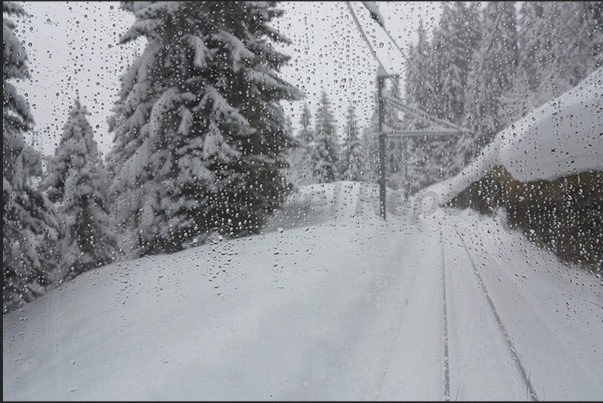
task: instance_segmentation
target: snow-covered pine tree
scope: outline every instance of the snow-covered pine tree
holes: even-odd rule
[[[487,3],[483,10],[483,14],[481,19],[482,35],[479,48],[469,74],[467,84],[464,124],[474,135],[467,159],[474,157],[481,149],[491,141],[495,134],[511,122],[511,116],[501,107],[505,95],[512,91],[518,64],[517,51],[518,47],[515,2],[500,1]]]
[[[311,144],[314,140],[315,136],[314,132],[312,128],[311,117],[311,113],[307,103],[304,103],[302,114],[300,120],[300,124],[301,128],[298,137],[301,142],[305,145]]]
[[[15,87],[9,80],[24,80],[30,78],[27,62],[27,52],[16,35],[16,24],[8,18],[3,17],[3,98],[3,174],[4,180],[12,181],[17,173],[17,160],[22,150],[26,147],[23,133],[31,129],[34,123],[29,107],[24,97],[20,95]],[[27,16],[23,8],[12,2],[3,2],[3,13],[8,15]]]
[[[45,287],[52,283],[54,270],[56,266],[54,243],[57,239],[56,218],[48,201],[34,184],[33,178],[43,176],[41,155],[25,142],[24,133],[32,128],[34,122],[28,104],[10,81],[29,79],[26,52],[16,34],[16,25],[8,17],[3,17],[3,207],[3,312],[6,313],[24,303],[31,301],[45,292]],[[23,8],[12,2],[3,2],[3,15],[23,17],[28,15]]]
[[[518,66],[523,72],[524,78],[527,82],[523,94],[530,103],[530,94],[537,93],[542,78],[539,70],[544,64],[546,60],[543,60],[544,52],[539,51],[545,46],[543,42],[551,40],[545,36],[550,33],[550,28],[547,30],[544,24],[544,10],[545,4],[542,2],[525,2],[521,8],[518,17],[518,31],[519,35],[518,44]]]
[[[119,220],[125,224],[124,232],[132,231],[135,254],[149,254],[176,251],[214,231],[234,235],[258,233],[267,218],[282,202],[290,186],[285,179],[286,153],[292,140],[285,126],[284,111],[278,101],[302,99],[302,93],[278,77],[279,70],[290,58],[272,47],[272,42],[289,42],[269,24],[284,13],[272,2],[186,2],[122,2],[122,8],[134,14],[137,22],[120,38],[121,44],[143,36],[148,40],[145,50],[125,75],[121,95],[113,120],[114,146],[110,156],[111,170],[114,174],[111,190]]]
[[[108,202],[106,195],[109,184],[108,176],[98,152],[93,130],[86,117],[90,114],[77,97],[70,112],[54,155],[48,158],[48,169],[43,185],[47,192],[49,199],[56,204],[61,230],[60,252],[61,260],[59,272],[63,278],[72,278],[88,270],[110,263],[116,257],[117,243],[114,220],[110,215]]]
[[[302,185],[303,179],[303,171],[302,161],[305,149],[302,142],[300,140],[294,133],[292,118],[288,114],[285,118],[285,125],[287,129],[287,136],[291,137],[290,146],[287,151],[286,160],[287,167],[284,171],[284,175],[286,179],[291,185],[291,189],[295,190],[298,186]]]
[[[418,40],[416,45],[411,45],[409,51],[409,58],[410,62],[406,71],[404,98],[407,105],[432,113],[437,109],[435,105],[436,99],[436,63],[434,63],[432,55],[435,53],[428,39],[426,30],[422,21],[420,18],[418,32]],[[404,114],[403,123],[410,130],[418,130],[426,128],[428,125],[425,121],[417,118],[413,115],[408,114]]]
[[[319,103],[316,118],[315,140],[313,150],[312,162],[314,178],[317,183],[329,183],[340,179],[339,160],[339,147],[337,135],[337,123],[333,114],[330,101],[326,92],[323,89]]]
[[[314,143],[314,133],[311,122],[311,113],[307,104],[304,104],[300,120],[300,129],[296,137],[299,146],[290,150],[290,167],[288,171],[290,172],[290,182],[295,186],[303,186],[313,183],[312,158]]]
[[[345,133],[343,148],[343,168],[341,176],[343,180],[356,181],[364,181],[364,177],[365,169],[364,164],[366,156],[363,149],[363,145],[358,124],[354,105],[350,104],[348,111],[346,122]]]
[[[450,71],[444,71],[450,63],[454,63],[455,56],[445,46],[451,46],[450,41],[440,29],[453,30],[449,20],[455,21],[452,9],[446,5],[443,16],[443,27],[436,27],[434,31],[434,44],[429,43],[422,21],[419,24],[419,39],[416,45],[411,47],[409,54],[410,63],[406,72],[405,103],[411,107],[422,110],[434,116],[449,120],[451,98],[443,95],[443,82],[452,83],[449,76]],[[404,138],[402,143],[401,170],[391,177],[391,181],[406,189],[411,194],[449,175],[453,148],[450,139],[440,137],[423,136],[419,137]],[[433,124],[412,114],[405,113],[401,124],[402,128],[410,130],[425,130],[433,127]],[[452,68],[457,73],[462,76],[459,69]]]
[[[527,110],[531,110],[545,103],[570,89],[593,71],[603,64],[603,2],[524,2],[521,9],[519,21],[519,64],[526,76],[517,88],[524,90],[517,98],[525,96],[528,100]]]
[[[451,6],[445,3],[440,22],[435,28],[431,50],[432,70],[434,82],[434,98],[432,102],[433,110],[428,112],[435,116],[458,125],[462,124],[465,111],[465,93],[469,71],[480,43],[481,33],[479,22],[479,15],[476,5],[466,5],[462,2],[454,2]],[[428,172],[427,183],[442,180],[459,172],[464,165],[465,159],[459,144],[462,138],[460,135],[433,136],[417,140],[423,150],[430,150],[424,159],[425,163],[423,169]]]
[[[481,33],[479,25],[479,15],[474,4],[467,6],[462,2],[454,2],[452,7],[444,3],[441,18],[434,33],[432,57],[436,72],[437,98],[436,110],[433,111],[435,115],[453,123],[460,125],[464,116],[465,90],[467,83],[467,77],[481,38]]]
[[[436,76],[435,64],[431,59],[433,52],[432,47],[428,40],[422,20],[419,20],[418,40],[416,45],[411,45],[409,51],[409,66],[406,70],[405,90],[404,100],[407,105],[429,112],[435,111],[436,92],[435,94]],[[409,192],[414,193],[432,182],[426,168],[429,161],[429,140],[421,137],[412,137],[406,139],[404,183],[400,185]],[[408,113],[403,113],[402,128],[409,130],[422,130],[430,127],[428,123]]]

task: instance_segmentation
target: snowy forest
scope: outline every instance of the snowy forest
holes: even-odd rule
[[[499,131],[524,116],[530,111],[559,96],[602,65],[603,21],[601,2],[522,2],[519,8],[516,2],[460,2],[443,3],[441,19],[432,32],[426,32],[421,23],[418,42],[412,46],[408,54],[410,68],[406,69],[405,86],[401,89],[398,79],[388,88],[389,95],[403,100],[407,105],[460,126],[465,130],[462,135],[434,138],[424,137],[389,140],[386,170],[388,186],[414,193],[433,183],[455,175],[485,147]],[[303,183],[318,183],[334,180],[355,180],[376,182],[378,175],[377,110],[372,113],[370,127],[360,128],[351,101],[348,117],[344,124],[335,123],[327,94],[323,93],[313,127],[310,122],[310,111],[306,108],[300,122],[302,128],[297,138],[306,146],[307,161],[312,161],[310,173],[301,169]],[[385,112],[385,125],[391,129],[418,130],[426,128],[428,123],[412,115],[397,112],[390,107]],[[330,153],[321,150],[328,141],[334,144]],[[337,168],[322,168],[326,164]],[[366,152],[372,157],[364,158]]]
[[[304,185],[348,181],[378,183],[377,109],[369,118],[370,124],[363,128],[352,99],[347,102],[346,122],[337,122],[328,92],[324,89],[315,111],[305,104],[303,92],[279,77],[279,70],[290,62],[290,56],[275,50],[274,44],[291,42],[270,24],[284,14],[276,2],[121,2],[121,8],[135,16],[135,23],[119,37],[122,45],[143,36],[147,40],[144,50],[122,76],[119,98],[107,119],[113,139],[111,153],[101,158],[87,106],[77,97],[65,101],[72,105],[53,155],[43,155],[25,140],[36,122],[25,96],[16,91],[15,80],[29,80],[28,54],[13,18],[28,16],[28,11],[14,2],[3,2],[3,276],[3,310],[5,314],[84,272],[116,261],[180,251],[206,242],[217,236],[231,238],[258,234],[291,192]],[[386,162],[387,186],[412,194],[458,173],[480,154],[498,132],[536,108],[566,92],[603,64],[603,2],[447,2],[433,32],[420,27],[418,39],[408,53],[410,64],[403,81],[391,84],[387,91],[410,106],[463,127],[463,134],[444,137],[416,137],[388,141]],[[421,130],[426,124],[412,116],[387,109],[385,124],[392,129]],[[294,126],[280,103],[285,100],[304,103],[302,117]]]

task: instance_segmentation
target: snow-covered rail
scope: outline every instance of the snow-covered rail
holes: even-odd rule
[[[449,357],[448,323],[446,290],[446,262],[444,246],[443,232],[440,229],[440,234],[442,257],[442,282],[443,316],[443,329],[444,357],[443,361],[444,365],[444,399],[448,401],[450,398],[450,380]]]
[[[525,369],[520,357],[515,348],[512,340],[508,333],[504,324],[503,323],[483,280],[467,246],[463,238],[456,228],[453,228],[454,232],[458,237],[461,240],[463,248],[468,258],[476,278],[477,283],[485,298],[486,299],[500,331],[505,341],[513,360],[516,364],[518,370],[525,385],[528,394],[531,400],[537,401],[538,398]]]
[[[582,400],[603,396],[603,379],[598,371],[603,360],[598,341],[603,331],[600,306],[595,301],[601,298],[601,284],[594,275],[562,265],[551,255],[530,243],[517,232],[507,230],[494,220],[482,218],[476,222],[468,217],[443,215],[425,220],[430,225],[425,227],[433,233],[439,227],[445,271],[443,278],[446,301],[445,307],[448,344],[450,399],[483,399],[538,400],[563,399],[579,395]]]

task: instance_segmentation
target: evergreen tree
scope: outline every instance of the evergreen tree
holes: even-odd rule
[[[409,106],[420,109],[428,113],[432,113],[437,110],[436,81],[436,63],[432,60],[434,52],[431,45],[428,40],[426,31],[422,21],[420,19],[418,31],[418,41],[416,45],[411,45],[409,51],[409,59],[411,62],[406,70],[405,91],[405,103]],[[405,114],[403,121],[406,129],[413,130],[419,130],[428,127],[428,124],[423,120],[417,118],[413,115]]]
[[[313,151],[312,165],[315,179],[317,183],[328,183],[336,181],[340,178],[339,167],[339,146],[337,138],[337,125],[331,108],[331,104],[325,91],[323,90],[319,103],[316,120],[315,139]]]
[[[467,77],[481,38],[481,32],[479,26],[479,15],[473,6],[465,6],[463,2],[454,2],[452,7],[445,3],[441,19],[434,34],[433,58],[435,65],[436,90],[439,97],[436,109],[432,112],[438,117],[456,124],[460,125],[464,116],[465,96],[465,91],[467,84]]]
[[[364,153],[362,141],[360,137],[360,132],[357,121],[354,104],[350,104],[347,117],[343,150],[343,162],[342,179],[352,181],[364,181],[364,163],[366,156]]]
[[[56,259],[53,247],[57,239],[56,220],[50,204],[35,184],[43,174],[41,155],[25,142],[24,132],[31,130],[34,123],[28,104],[10,81],[29,79],[26,52],[16,34],[16,27],[12,20],[3,17],[3,207],[3,313],[7,312],[26,302],[31,301],[45,292],[45,288],[53,282],[53,273],[56,266]],[[3,13],[8,15],[27,16],[23,8],[11,2],[3,2]]]
[[[519,66],[526,72],[522,83],[517,87],[524,90],[519,95],[528,98],[528,109],[531,110],[555,98],[570,89],[592,72],[603,64],[603,53],[601,52],[603,44],[603,2],[525,2],[522,6],[520,14]]]
[[[300,121],[300,130],[296,138],[300,146],[290,151],[291,155],[290,162],[290,181],[296,186],[301,186],[313,183],[312,159],[314,144],[314,133],[311,122],[311,113],[307,104],[304,104]]]
[[[144,51],[124,77],[120,101],[116,106],[112,125],[115,144],[110,156],[110,168],[114,175],[111,191],[119,221],[124,223],[123,233],[133,233],[135,253],[144,254],[177,251],[195,238],[202,238],[211,231],[234,235],[258,233],[270,213],[280,206],[290,186],[285,179],[286,153],[292,141],[285,124],[284,112],[279,101],[300,99],[303,94],[278,77],[278,70],[290,59],[272,47],[272,42],[289,42],[268,24],[284,13],[271,2],[188,2],[122,2],[122,8],[135,14],[136,22],[120,40],[122,44],[139,37],[146,37],[148,42]]]
[[[436,75],[435,64],[432,59],[434,52],[428,40],[426,31],[420,19],[418,33],[419,37],[416,45],[409,47],[409,58],[411,62],[406,70],[405,93],[404,100],[407,105],[427,112],[432,113],[437,110]],[[412,194],[433,182],[427,171],[427,167],[430,160],[430,139],[423,137],[413,137],[405,139],[405,155],[404,182],[400,185]],[[426,121],[418,118],[412,114],[404,113],[402,128],[409,130],[426,130],[430,125]]]
[[[468,78],[468,92],[465,104],[465,111],[464,126],[470,129],[474,134],[472,142],[472,149],[468,151],[470,157],[475,156],[480,150],[492,140],[495,134],[511,122],[508,113],[502,108],[505,95],[512,91],[518,64],[517,49],[517,30],[515,6],[515,2],[488,2],[484,9],[481,27],[483,34],[478,52]]]
[[[466,91],[469,72],[479,47],[481,38],[481,32],[479,16],[476,4],[466,5],[462,2],[455,2],[451,5],[445,3],[440,22],[435,29],[433,43],[430,57],[433,62],[432,71],[434,81],[436,103],[430,113],[437,117],[461,126],[465,115]],[[457,174],[463,168],[465,160],[464,154],[459,151],[459,141],[463,138],[459,135],[440,135],[417,139],[422,151],[430,150],[423,158],[423,171],[430,172],[426,176],[423,185],[438,181]]]
[[[497,132],[533,109],[566,91],[603,63],[601,48],[603,43],[603,2],[524,2],[518,18],[514,2],[488,2],[484,7],[464,2],[456,2],[451,5],[445,4],[440,23],[435,27],[432,44],[428,40],[420,23],[419,40],[409,51],[410,67],[406,72],[405,104],[463,126],[468,133],[457,140],[453,137],[432,138],[422,137],[408,139],[409,153],[409,176],[412,180],[411,192],[447,176],[454,175],[490,141]],[[412,130],[428,128],[431,124],[406,113],[402,124],[403,128]]]
[[[24,97],[20,95],[15,87],[9,80],[25,80],[30,78],[27,62],[27,52],[16,35],[16,26],[12,20],[3,17],[3,50],[4,54],[3,63],[3,180],[10,186],[14,180],[24,182],[26,178],[19,169],[19,161],[22,151],[32,155],[31,160],[37,158],[34,152],[27,147],[23,133],[32,129],[34,122],[29,106]],[[3,2],[3,13],[8,15],[27,16],[26,12],[19,6],[12,2]]]
[[[472,11],[460,3],[455,3],[452,8],[445,3],[441,23],[434,29],[433,44],[429,44],[421,20],[419,30],[419,40],[416,46],[412,46],[409,53],[410,67],[407,71],[405,94],[405,103],[412,108],[424,111],[431,115],[445,120],[454,122],[463,111],[465,81],[468,71],[469,52],[474,25],[467,21],[462,21],[461,17],[470,18]],[[426,136],[406,138],[400,143],[400,159],[404,161],[399,170],[390,179],[395,188],[403,187],[411,193],[454,174],[460,170],[455,146],[458,136]],[[402,128],[410,130],[426,130],[434,128],[434,124],[415,115],[406,113]]]
[[[311,144],[314,140],[314,133],[312,128],[311,119],[311,113],[307,104],[308,103],[304,103],[304,105],[301,116],[300,121],[301,128],[298,136],[300,141],[306,146]]]
[[[70,112],[54,156],[48,159],[48,172],[43,184],[50,200],[56,204],[61,227],[61,236],[60,249],[61,263],[59,269],[62,276],[74,277],[90,269],[107,264],[114,259],[117,246],[113,220],[110,215],[106,194],[109,184],[109,180],[98,151],[92,128],[85,117],[90,114],[77,98]]]

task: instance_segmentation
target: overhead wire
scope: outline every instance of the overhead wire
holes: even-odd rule
[[[371,52],[385,73],[388,75],[387,70],[377,55],[376,51],[373,48],[369,40],[361,26],[359,21],[352,7],[351,6],[350,2],[346,2],[346,4],[351,14],[354,21],[361,33]]]
[[[361,26],[359,21],[350,3],[351,2],[345,2],[348,8],[356,25],[361,33],[363,38],[367,44],[373,55],[386,75],[388,75],[387,70],[381,61]],[[423,119],[429,120],[433,123],[435,121],[449,127],[462,130],[460,127],[451,123],[435,117],[423,111],[418,111]],[[410,68],[411,62],[398,45],[390,33],[386,29],[383,21],[377,21],[378,23],[383,29],[387,35],[407,62],[408,68]],[[420,77],[425,81],[425,78],[420,70],[418,72]],[[397,102],[399,108],[401,103],[398,99]],[[405,105],[404,105],[407,109],[413,109]],[[409,110],[405,111],[409,113]]]
[[[368,10],[372,18],[379,24],[390,40],[395,46],[398,51],[405,60],[409,71],[413,63],[400,47],[394,38],[385,26],[385,22],[382,15],[378,12],[377,6],[375,2],[362,2]],[[425,82],[426,80],[421,70],[417,70],[418,76]],[[349,2],[348,3],[348,7],[350,7]]]

